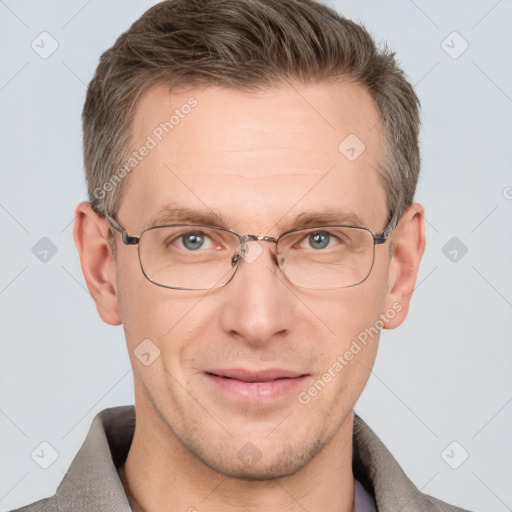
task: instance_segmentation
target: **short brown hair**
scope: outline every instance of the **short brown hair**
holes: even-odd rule
[[[149,9],[102,55],[95,75],[89,86],[83,112],[83,136],[84,162],[90,200],[98,214],[116,215],[126,180],[113,187],[111,181],[126,159],[132,143],[131,128],[136,107],[140,96],[156,85],[165,85],[171,90],[179,87],[211,84],[242,90],[268,88],[287,80],[296,80],[304,83],[330,81],[340,78],[348,79],[366,88],[374,100],[380,115],[384,134],[384,157],[377,170],[386,194],[389,220],[400,218],[406,206],[412,203],[419,174],[420,160],[418,140],[419,124],[419,100],[391,52],[386,47],[379,49],[370,35],[363,27],[343,17],[330,8],[313,0],[166,0]]]

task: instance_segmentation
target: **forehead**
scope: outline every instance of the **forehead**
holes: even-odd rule
[[[376,172],[382,153],[382,136],[378,113],[371,97],[365,89],[353,83],[340,81],[335,83],[304,85],[288,83],[258,92],[247,92],[212,86],[171,93],[162,86],[146,93],[139,102],[133,124],[133,148],[139,159],[130,175],[119,213],[129,210],[138,226],[157,212],[173,206],[214,211],[231,225],[256,216],[266,225],[280,219],[324,209],[352,212],[365,217],[369,225],[385,212],[385,197]],[[151,148],[142,152],[144,146]]]

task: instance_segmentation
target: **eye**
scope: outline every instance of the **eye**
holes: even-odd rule
[[[324,231],[314,232],[309,234],[305,240],[311,248],[318,250],[324,249],[328,247],[331,241],[331,233]]]
[[[198,231],[184,233],[179,236],[176,240],[177,245],[181,248],[192,251],[196,251],[200,249],[211,249],[213,245],[212,240],[204,232]]]

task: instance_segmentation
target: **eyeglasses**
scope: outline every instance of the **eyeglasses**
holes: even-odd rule
[[[275,244],[274,260],[287,279],[297,286],[310,289],[334,289],[355,286],[366,280],[373,267],[375,255],[375,245],[386,243],[394,228],[391,222],[381,234],[375,234],[368,228],[343,225],[333,225],[294,229],[281,234],[278,238],[256,235],[240,235],[232,230],[215,226],[195,224],[176,224],[152,227],[144,230],[139,236],[132,236],[111,217],[107,215],[107,220],[115,230],[119,232],[125,245],[137,245],[140,264],[145,277],[154,284],[167,288],[189,290],[208,290],[222,287],[230,282],[243,260],[251,263],[247,242],[269,242]]]

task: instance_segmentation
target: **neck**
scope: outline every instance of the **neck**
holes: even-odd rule
[[[298,512],[352,512],[354,504],[354,480],[352,470],[352,445],[353,411],[348,415],[336,434],[320,453],[305,466],[290,476],[269,480],[244,480],[233,478],[217,472],[202,462],[183,445],[169,429],[149,403],[136,403],[136,425],[133,440],[124,466],[119,469],[129,499],[135,512],[208,511],[238,512],[244,510],[263,512],[277,511]]]

